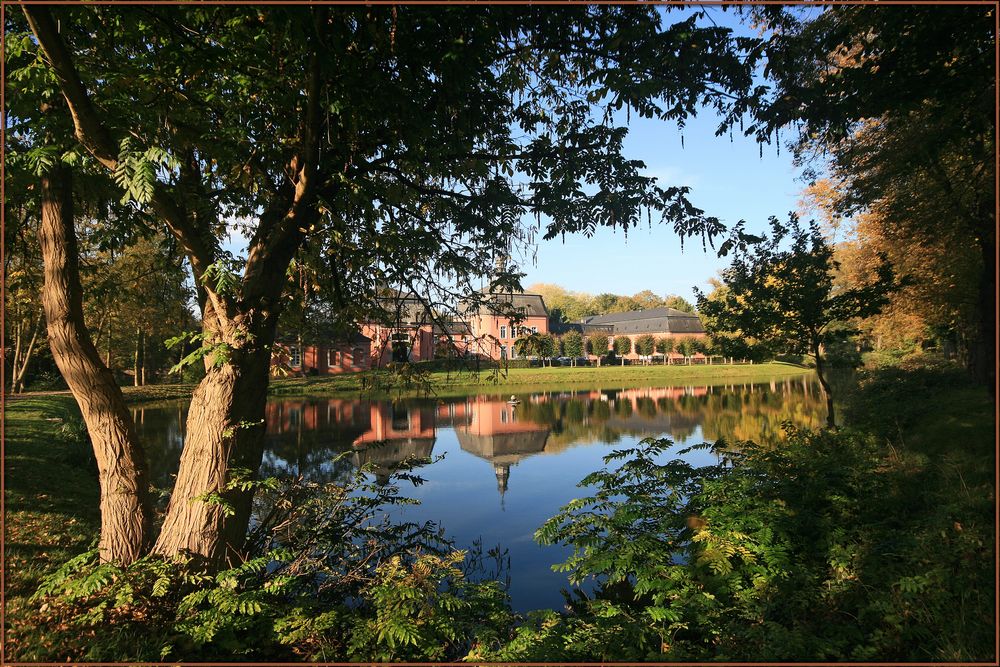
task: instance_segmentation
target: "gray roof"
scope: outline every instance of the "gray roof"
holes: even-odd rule
[[[460,336],[467,335],[472,335],[472,330],[469,323],[460,321],[449,321],[439,324],[434,324],[433,329],[433,333],[440,335]]]
[[[613,325],[615,334],[660,333],[706,333],[697,314],[689,313],[672,308],[662,307],[644,310],[632,311],[595,316],[585,319],[581,324],[588,325]]]
[[[484,308],[492,312],[499,312],[505,314],[511,307],[525,317],[547,317],[548,313],[542,296],[538,294],[520,293],[486,293],[482,295],[485,301]]]
[[[378,298],[379,305],[384,311],[379,318],[383,323],[402,324],[422,324],[429,323],[432,318],[424,301],[411,292],[405,292],[401,290],[388,290]]]
[[[610,334],[614,334],[614,325],[608,324],[572,323],[558,322],[550,325],[550,330],[552,334],[561,335],[574,331],[583,335],[591,335],[599,333]]]
[[[480,434],[471,432],[468,427],[454,429],[462,449],[479,457],[493,462],[508,463],[514,463],[528,456],[543,452],[550,432],[550,428],[541,428],[530,431],[519,431],[506,433]]]

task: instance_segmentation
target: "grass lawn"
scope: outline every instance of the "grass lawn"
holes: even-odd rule
[[[485,367],[482,371],[435,371],[421,374],[419,364],[404,368],[418,372],[407,375],[393,375],[386,371],[366,372],[317,377],[295,377],[271,379],[268,393],[275,395],[300,397],[377,398],[433,395],[438,397],[529,391],[555,391],[568,388],[625,388],[649,385],[712,385],[766,381],[776,378],[813,373],[812,369],[789,363],[773,362],[753,365],[706,365],[684,366],[676,365],[528,368],[508,369],[505,373],[493,371]],[[194,388],[193,384],[166,384],[137,387],[125,385],[122,389],[126,401],[133,404],[189,398]],[[69,391],[45,393],[69,398]]]
[[[426,378],[435,396],[460,396],[472,394],[554,390],[573,388],[625,388],[654,384],[663,386],[696,384],[707,385],[766,381],[775,378],[812,373],[811,369],[791,364],[776,362],[756,365],[627,366],[528,368],[509,369],[505,372],[437,371],[428,374]],[[394,378],[387,373],[358,373],[321,377],[287,378],[272,381],[270,392],[277,395],[312,396],[413,396],[426,394],[428,385],[419,377]]]
[[[6,403],[4,471],[5,475],[4,560],[6,609],[4,615],[7,632],[7,656],[17,652],[17,642],[32,629],[19,624],[27,599],[37,588],[40,578],[71,557],[86,549],[96,537],[100,528],[98,479],[87,449],[81,449],[79,443],[61,433],[61,426],[80,415],[72,396],[54,396],[22,397]]]

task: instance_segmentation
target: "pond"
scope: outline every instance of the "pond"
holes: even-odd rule
[[[516,611],[562,607],[567,575],[550,570],[570,554],[561,546],[538,546],[532,533],[567,502],[588,493],[576,485],[586,475],[602,467],[602,457],[617,448],[632,446],[647,437],[668,437],[680,446],[705,442],[747,440],[768,443],[782,437],[782,422],[788,420],[801,427],[820,427],[826,411],[814,376],[802,376],[752,384],[601,389],[517,393],[517,405],[509,402],[510,395],[433,399],[410,399],[399,402],[341,399],[271,399],[267,406],[267,446],[261,472],[262,476],[299,475],[318,481],[345,480],[355,466],[370,464],[375,479],[385,480],[394,464],[410,457],[434,457],[437,461],[417,471],[427,482],[414,488],[404,483],[402,493],[421,502],[401,510],[409,520],[438,522],[461,549],[480,539],[484,551],[498,545],[509,552],[510,593]],[[136,425],[150,455],[151,471],[155,485],[169,489],[178,465],[185,427],[186,403],[133,409]],[[716,463],[715,454],[699,449],[684,458],[694,466]],[[334,463],[333,459],[342,452],[352,453]]]

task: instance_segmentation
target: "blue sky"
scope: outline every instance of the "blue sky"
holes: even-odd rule
[[[779,155],[774,144],[764,146],[763,155],[756,141],[739,135],[716,137],[717,115],[708,110],[686,123],[683,146],[680,132],[675,124],[632,115],[624,152],[627,157],[644,161],[647,175],[656,176],[661,186],[686,185],[690,187],[689,201],[729,226],[741,219],[747,220],[747,231],[764,231],[771,214],[783,218],[796,208],[804,183],[798,180],[790,153],[783,148]],[[521,283],[526,287],[539,282],[559,284],[567,289],[595,294],[606,292],[629,295],[648,289],[660,295],[678,294],[693,302],[693,286],[704,287],[728,263],[710,248],[703,252],[700,239],[688,239],[683,247],[669,225],[653,224],[651,229],[644,224],[628,233],[602,228],[592,238],[576,235],[550,241],[539,241],[533,259],[516,258],[526,276]],[[752,34],[735,13],[710,6],[708,14],[717,25],[731,27],[738,34]],[[237,255],[245,253],[246,239],[234,233],[223,247]],[[695,9],[684,8],[667,12],[666,22],[679,21]],[[527,217],[524,224],[533,225],[534,217]],[[618,122],[624,124],[626,115],[622,111]]]
[[[708,110],[685,124],[683,148],[676,124],[632,116],[624,154],[647,164],[646,174],[658,177],[661,186],[686,185],[692,188],[688,198],[708,215],[716,216],[728,226],[744,218],[749,232],[766,230],[768,216],[786,217],[787,213],[798,209],[798,201],[805,184],[799,180],[789,152],[784,147],[778,155],[775,145],[764,145],[763,156],[756,141],[739,135],[715,137],[718,117]],[[703,252],[699,239],[688,239],[682,252],[680,240],[668,225],[654,225],[651,229],[644,225],[627,233],[603,229],[590,239],[579,235],[562,240],[539,241],[536,262],[522,263],[525,287],[537,282],[556,283],[570,290],[596,293],[607,292],[630,295],[647,288],[660,295],[677,294],[693,301],[692,287],[704,287],[728,262],[711,251]],[[707,9],[710,20],[744,35],[752,34],[735,13],[711,7]],[[678,21],[691,10],[669,11],[666,22]]]
[[[774,145],[764,147],[762,158],[757,142],[740,136],[715,137],[717,119],[712,113],[689,122],[684,131],[684,148],[675,124],[632,117],[625,155],[646,162],[646,174],[656,176],[662,185],[690,185],[690,201],[728,225],[745,218],[749,231],[766,229],[768,216],[784,217],[796,208],[804,183],[796,180],[797,172],[786,149],[777,155]],[[658,294],[678,294],[692,300],[692,286],[702,286],[728,263],[710,249],[704,253],[699,239],[687,239],[682,252],[680,240],[668,225],[655,224],[650,228],[644,224],[628,233],[603,229],[590,239],[580,235],[538,243],[537,262],[523,265],[525,287],[537,282],[556,283],[570,290],[601,293],[633,294],[647,288]]]

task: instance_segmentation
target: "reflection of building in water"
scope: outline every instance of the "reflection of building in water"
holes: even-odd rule
[[[387,483],[391,474],[402,462],[413,459],[424,459],[430,457],[435,441],[435,421],[433,408],[410,406],[400,403],[393,404],[379,402],[370,404],[370,428],[353,441],[355,465],[359,467],[369,465],[379,484]]]
[[[266,410],[266,427],[269,454],[274,467],[299,475],[315,473],[340,452],[352,451],[355,466],[373,463],[373,472],[381,483],[386,482],[395,465],[409,458],[429,456],[434,443],[434,409],[367,401],[332,399],[327,401],[269,401]]]
[[[550,431],[550,427],[519,418],[517,405],[481,397],[468,400],[452,416],[457,420],[459,411],[467,417],[467,425],[455,427],[456,435],[462,449],[489,462],[493,465],[502,502],[508,486],[510,467],[526,457],[544,452]]]

